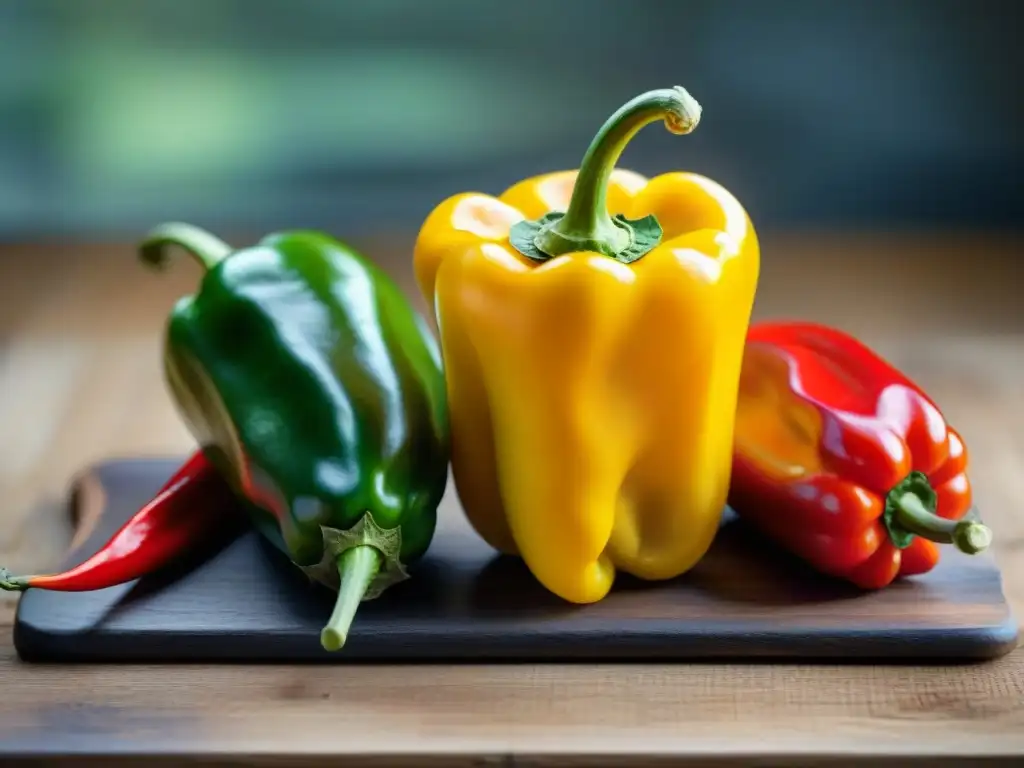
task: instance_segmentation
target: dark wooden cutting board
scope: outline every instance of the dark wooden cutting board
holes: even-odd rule
[[[360,608],[344,651],[330,655],[319,647],[319,629],[331,610],[333,594],[309,580],[252,531],[242,527],[173,570],[126,585],[90,593],[25,592],[20,601],[13,634],[17,651],[23,660],[79,662],[162,661],[370,662],[389,661],[639,660],[756,659],[832,660],[881,659],[914,661],[992,658],[1016,647],[1018,630],[1002,591],[1000,574],[989,555],[968,557],[950,550],[935,571],[869,595],[821,576],[761,540],[727,512],[714,548],[688,576],[652,587],[623,578],[606,600],[591,606],[569,606],[543,590],[517,560],[497,556],[467,526],[450,483],[432,548],[412,578]],[[174,460],[125,460],[102,463],[75,482],[70,511],[80,533],[64,566],[75,565],[94,552],[135,510],[149,499],[180,464]]]

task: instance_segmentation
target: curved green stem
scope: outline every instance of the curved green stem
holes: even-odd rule
[[[384,563],[383,554],[373,545],[358,545],[344,550],[337,558],[337,565],[340,577],[340,586],[333,613],[321,632],[321,644],[327,651],[336,651],[344,647],[349,629],[359,605],[366,593],[368,588]]]
[[[155,267],[164,267],[168,261],[167,250],[169,246],[177,246],[185,250],[206,270],[211,269],[231,253],[232,249],[229,245],[214,235],[202,229],[186,223],[168,222],[159,225],[151,230],[139,245],[139,256],[146,263]]]
[[[936,543],[951,544],[964,553],[975,554],[985,550],[991,543],[992,537],[990,529],[980,522],[969,520],[950,520],[937,515],[926,507],[920,496],[912,492],[906,492],[893,500],[895,506],[894,521],[908,531]]]
[[[551,245],[559,248],[554,235],[560,235],[566,239],[589,237],[616,239],[625,234],[621,228],[615,227],[607,209],[607,188],[611,173],[629,141],[645,126],[657,120],[664,120],[666,127],[675,134],[687,134],[697,127],[701,112],[699,104],[681,86],[670,89],[654,90],[632,99],[613,114],[598,131],[582,160],[570,202],[563,218],[541,240],[552,240]]]
[[[607,189],[610,177],[620,156],[628,143],[644,126],[662,119],[669,131],[678,134],[687,134],[695,129],[701,117],[701,107],[684,88],[677,86],[673,88],[655,90],[639,95],[618,109],[597,132],[582,160],[570,202],[564,214],[551,213],[538,222],[521,222],[513,228],[513,244],[531,258],[553,257],[566,253],[580,251],[593,251],[625,261],[635,260],[652,248],[662,233],[654,218],[631,223],[620,217],[612,218],[607,211]],[[646,231],[657,226],[657,235],[638,239],[637,227],[640,223]],[[634,252],[626,260],[619,257],[633,248]]]

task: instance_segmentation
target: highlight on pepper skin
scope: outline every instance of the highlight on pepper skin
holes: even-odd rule
[[[819,412],[807,402],[800,400],[789,386],[789,369],[783,359],[756,345],[748,345],[745,351],[739,387],[735,436],[735,450],[757,464],[764,474],[776,480],[796,480],[821,472],[822,466],[819,445],[822,438],[822,420]]]

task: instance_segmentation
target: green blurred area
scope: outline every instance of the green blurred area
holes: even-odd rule
[[[399,19],[414,32],[417,17],[430,18],[429,3],[397,0],[376,3],[312,2],[139,2],[108,0],[96,2],[1,3],[0,104],[0,158],[21,173],[4,173],[0,181],[0,226],[18,227],[20,216],[37,214],[38,200],[26,195],[25,182],[58,194],[48,205],[65,203],[62,215],[71,226],[116,225],[173,203],[230,217],[278,205],[283,194],[316,196],[323,191],[292,183],[288,176],[438,167],[486,158],[498,147],[513,153],[558,135],[560,122],[530,104],[562,103],[570,111],[598,95],[600,84],[575,83],[569,70],[561,77],[527,60],[512,65],[497,51],[422,45],[387,32]],[[283,188],[263,182],[281,177]],[[468,117],[466,105],[479,105]]]
[[[330,226],[356,230],[412,229],[437,198],[468,188],[497,192],[524,175],[575,165],[598,124],[619,104],[641,90],[682,83],[706,106],[701,130],[683,140],[647,133],[623,162],[647,174],[681,167],[710,174],[734,190],[763,224],[938,222],[990,225],[1016,220],[1022,196],[1008,180],[1024,163],[1019,132],[1020,102],[1000,98],[1022,56],[1012,32],[1019,7],[993,1],[879,0],[828,3],[815,0],[491,0],[0,0],[0,237],[133,233],[157,219],[185,218],[216,227]]]

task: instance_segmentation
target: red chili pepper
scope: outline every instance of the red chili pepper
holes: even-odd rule
[[[845,579],[867,590],[885,587],[898,577],[929,572],[939,561],[938,543],[948,543],[971,555],[985,549],[992,539],[988,527],[965,517],[972,505],[972,490],[966,471],[969,454],[959,434],[948,425],[936,405],[918,386],[858,340],[836,329],[804,322],[763,322],[750,326],[739,391],[729,506],[744,520],[823,573]]]
[[[0,590],[17,591],[33,588],[61,591],[87,591],[105,588],[137,579],[170,564],[191,547],[202,541],[225,522],[225,515],[237,514],[237,504],[226,482],[206,460],[202,452],[198,451],[186,461],[149,502],[124,524],[98,552],[76,567],[59,574],[11,577],[6,570],[0,568]]]

